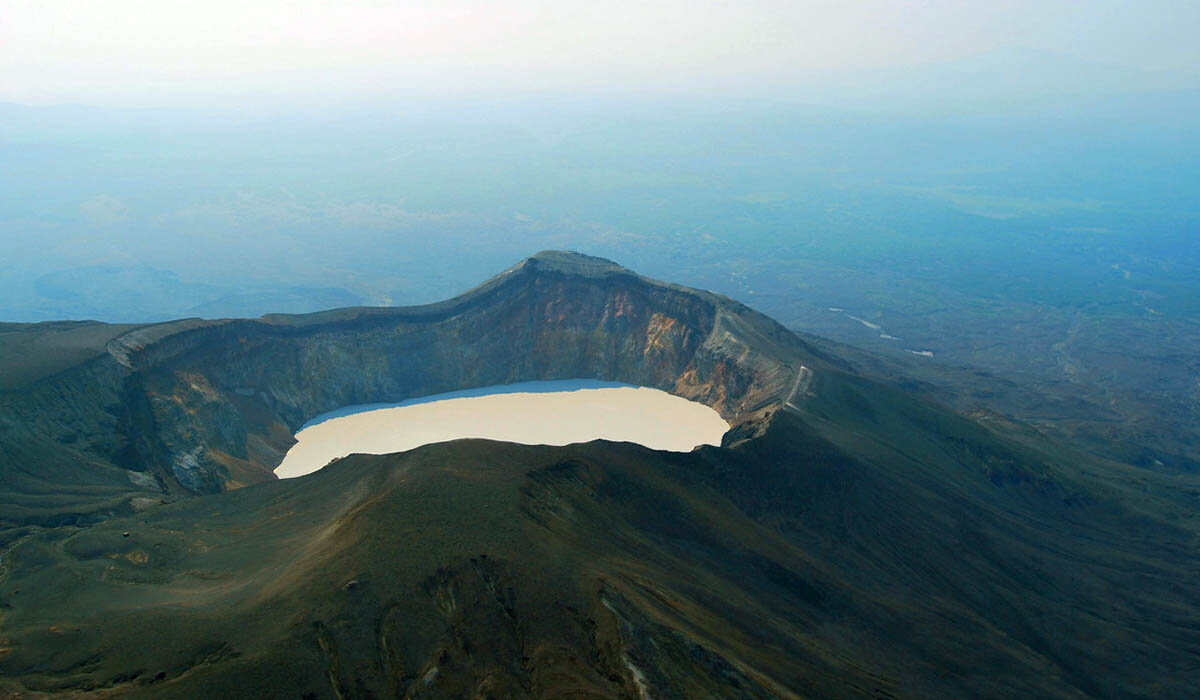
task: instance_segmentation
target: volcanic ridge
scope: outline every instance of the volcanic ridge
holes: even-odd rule
[[[1013,422],[979,423],[856,372],[854,367],[734,300],[639,276],[606,259],[545,251],[452,300],[419,307],[341,309],[313,314],[118,326],[91,322],[0,325],[0,691],[13,697],[670,698],[1193,697],[1200,670],[1200,494],[1175,479],[1096,457]],[[587,377],[657,388],[710,406],[732,425],[721,446],[680,453],[604,441],[555,447],[460,439],[390,455],[352,455],[306,477],[280,481],[272,474],[306,420],[346,405],[393,402],[474,387]]]

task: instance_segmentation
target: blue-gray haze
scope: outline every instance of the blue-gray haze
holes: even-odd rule
[[[129,13],[104,13],[100,4],[0,2],[0,320],[25,321],[67,318],[144,321],[183,316],[248,316],[362,304],[416,304],[449,297],[541,248],[568,248],[611,258],[649,275],[727,293],[796,327],[882,350],[929,352],[949,361],[998,366],[1028,345],[1050,375],[1072,377],[1109,360],[1079,357],[1071,342],[1109,353],[1138,347],[1187,377],[1200,331],[1200,44],[1192,40],[1200,6],[1185,2],[758,2],[685,11],[685,3],[618,3],[604,13],[577,3],[349,3],[340,9],[307,2],[214,3],[203,16],[160,4],[121,0]]]

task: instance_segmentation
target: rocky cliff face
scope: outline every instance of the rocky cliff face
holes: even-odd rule
[[[291,434],[312,416],[349,404],[386,402],[472,387],[542,379],[595,378],[656,387],[712,406],[736,426],[731,436],[746,435],[786,399],[807,367],[823,363],[816,352],[769,319],[721,296],[646,279],[605,260],[553,251],[530,258],[458,298],[424,307],[344,309],[303,316],[271,316],[256,320],[182,321],[133,329],[108,341],[101,355],[34,383],[18,398],[0,404],[4,447],[13,454],[57,452],[64,458],[91,463],[84,478],[198,493],[216,492],[268,479],[293,440]]]

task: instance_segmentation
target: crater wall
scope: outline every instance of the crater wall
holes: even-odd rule
[[[550,252],[529,259],[460,297],[424,307],[344,309],[301,316],[270,316],[255,320],[183,321],[135,329],[108,342],[104,355],[35,384],[21,400],[0,404],[0,433],[9,444],[64,451],[103,482],[202,493],[221,491],[269,479],[300,426],[315,415],[347,405],[386,402],[480,386],[546,379],[593,378],[655,387],[709,405],[734,425],[735,439],[789,397],[803,365],[822,361],[808,346],[773,321],[721,296],[642,278],[606,260]]]

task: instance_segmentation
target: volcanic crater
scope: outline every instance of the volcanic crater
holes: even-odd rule
[[[858,372],[770,319],[726,297],[644,278],[609,261],[572,253],[538,253],[456,299],[421,307],[342,309],[305,315],[122,326],[85,322],[0,325],[5,371],[0,381],[0,694],[147,697],[647,698],[1192,697],[1196,636],[1199,521],[1192,496],[1171,482],[1087,455],[1015,423],[985,426]],[[583,377],[656,388],[711,406],[731,425],[720,444],[677,453],[603,440],[555,447],[470,439],[433,444],[398,454],[348,456],[301,480],[275,480],[273,472],[307,420],[342,406],[391,402],[476,387]]]

